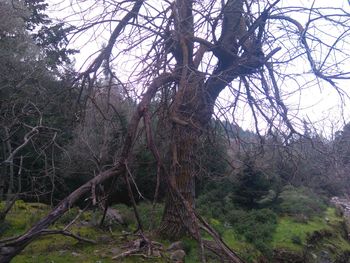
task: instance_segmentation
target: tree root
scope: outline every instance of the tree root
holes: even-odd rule
[[[159,243],[158,242],[154,242],[144,238],[140,238],[130,242],[125,246],[123,247],[127,249],[127,250],[112,258],[113,259],[118,259],[130,256],[138,256],[149,259],[154,258],[158,258],[162,257],[163,246]]]

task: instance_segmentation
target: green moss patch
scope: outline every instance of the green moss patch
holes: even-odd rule
[[[75,262],[98,263],[123,262],[128,263],[141,262],[141,257],[129,257],[118,261],[112,260],[112,257],[122,252],[122,246],[127,240],[122,236],[123,227],[111,228],[102,230],[92,225],[95,218],[100,218],[99,212],[89,211],[83,213],[70,230],[74,233],[88,239],[96,240],[98,244],[89,244],[80,242],[75,239],[59,235],[53,235],[42,237],[32,243],[11,262],[18,263],[50,262],[57,263],[71,263]],[[347,256],[350,249],[350,245],[344,237],[343,219],[335,214],[335,209],[329,207],[322,216],[314,217],[303,223],[296,221],[294,217],[288,216],[278,217],[276,226],[270,242],[271,249],[290,252],[296,255],[309,256],[319,255],[323,250],[332,253],[332,260]],[[8,224],[2,237],[6,237],[21,234],[48,212],[49,207],[41,204],[32,204],[19,201],[8,215],[6,224]],[[263,256],[256,246],[247,240],[234,228],[216,219],[209,219],[210,224],[215,228],[230,247],[248,262],[255,262]],[[188,238],[183,240],[186,252],[186,262],[200,262],[199,251],[197,242]],[[77,215],[79,208],[73,208],[64,215],[52,228],[61,229]],[[125,206],[117,207],[126,218],[132,230],[135,226],[132,209]],[[144,204],[139,208],[145,221],[145,226],[152,228],[152,222],[147,217],[150,213],[150,205]],[[159,223],[162,207],[158,206],[155,213],[156,224]],[[142,262],[165,262],[165,259],[154,259],[146,260],[142,259]],[[209,262],[220,262],[208,252]],[[163,240],[158,240],[166,246],[169,245],[169,241]],[[210,239],[205,233],[203,238]]]

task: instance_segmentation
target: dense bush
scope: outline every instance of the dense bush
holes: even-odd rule
[[[140,202],[137,206],[137,208],[143,228],[146,230],[154,230],[159,226],[164,206],[160,204],[156,204],[154,209],[152,203],[148,202]],[[118,210],[121,214],[126,224],[132,229],[137,228],[137,221],[135,217],[135,213],[131,207],[124,204],[117,204],[112,206]]]
[[[208,182],[203,189],[201,195],[197,198],[196,203],[196,207],[200,213],[208,218],[214,218],[224,220],[227,213],[233,209],[234,209],[233,194],[235,187],[235,183],[232,178],[228,177],[224,177],[219,180]]]
[[[248,209],[261,207],[259,201],[269,194],[269,191],[272,185],[272,183],[260,170],[255,168],[253,164],[248,159],[246,167],[243,170],[238,176],[238,180],[237,187],[235,193],[235,200],[240,206],[248,208]]]
[[[319,214],[326,209],[326,205],[322,199],[310,189],[303,187],[298,188],[291,186],[286,186],[280,194],[278,198],[279,200],[279,204],[277,208],[279,212],[294,216],[301,216],[310,217]]]
[[[270,244],[269,244],[272,240],[272,236],[276,228],[277,224],[277,216],[272,210],[268,209],[261,209],[259,210],[253,210],[249,211],[239,210],[234,210],[230,212],[227,216],[228,221],[232,226],[235,232],[243,239],[247,242],[252,244],[265,255],[269,257],[272,253]]]

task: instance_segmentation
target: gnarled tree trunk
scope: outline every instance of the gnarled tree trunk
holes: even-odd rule
[[[196,160],[197,149],[201,134],[209,122],[213,106],[209,101],[208,97],[204,91],[204,81],[202,76],[193,69],[186,80],[179,84],[179,89],[170,112],[170,121],[172,122],[171,141],[171,163],[167,174],[172,186],[176,186],[177,194],[170,190],[168,192],[160,232],[164,235],[171,238],[178,238],[187,232],[196,233],[196,223],[192,218],[188,209],[185,205],[184,201],[194,209],[195,189],[195,177],[198,171]]]
[[[193,157],[197,143],[198,137],[198,131],[190,127],[182,127],[179,125],[175,124],[172,133],[172,160],[169,173],[170,179],[184,199],[193,207],[194,206],[195,190],[195,177],[196,167]],[[180,197],[171,191],[168,191],[161,227],[160,229],[161,233],[171,238],[178,238],[188,231],[190,229],[194,229],[194,226],[188,211]]]

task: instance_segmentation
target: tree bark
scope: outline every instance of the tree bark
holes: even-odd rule
[[[194,159],[194,155],[198,138],[198,131],[197,131],[191,127],[182,127],[181,125],[175,124],[172,133],[172,160],[169,173],[171,184],[175,186],[184,199],[194,208],[195,188],[195,177],[196,169]],[[185,234],[186,232],[194,229],[194,223],[189,214],[189,212],[183,203],[183,200],[175,193],[169,190],[166,200],[165,209],[160,230],[162,234],[166,235],[168,237],[176,239]]]
[[[7,151],[9,156],[12,156],[12,158],[7,158],[9,162],[2,164],[6,167],[7,164],[9,168],[9,178],[7,194],[7,200],[11,199],[12,194],[14,191],[14,169],[13,158],[12,154],[13,152],[11,144],[10,139],[8,139],[6,142]],[[9,131],[7,127],[4,128],[6,138],[11,138],[10,137]],[[6,169],[5,171],[7,171]]]
[[[192,41],[194,34],[192,7],[194,1],[176,0],[174,5],[178,8],[175,16],[175,30],[179,36],[178,47],[173,54],[177,62],[177,70],[179,74],[178,89],[170,110],[170,120],[173,126],[171,134],[171,162],[168,174],[171,186],[176,188],[174,193],[169,189],[161,226],[160,233],[168,237],[178,238],[186,232],[195,233],[197,223],[192,220],[190,212],[185,203],[194,208],[196,164],[196,152],[201,133],[205,130],[211,118],[215,102],[220,93],[233,79],[253,72],[261,66],[260,53],[260,47],[248,47],[247,43],[253,43],[251,34],[247,34],[247,28],[243,16],[243,0],[228,0],[223,9],[223,22],[221,35],[217,43],[210,47],[218,60],[217,66],[210,77],[206,79],[196,68],[198,62],[193,61],[193,49],[194,45]],[[245,44],[243,55],[237,56],[241,40]]]
[[[5,164],[3,164],[1,165],[0,176],[0,201],[4,200],[5,188],[5,179],[7,172],[7,168]],[[6,146],[5,142],[2,142],[3,149],[2,150],[2,160],[6,160]]]
[[[171,143],[170,156],[170,166],[167,173],[171,186],[177,188],[175,192],[171,189],[168,190],[164,212],[161,225],[159,230],[161,234],[169,238],[177,239],[187,233],[196,233],[197,222],[194,222],[193,218],[184,203],[184,201],[194,209],[195,189],[195,177],[198,171],[196,163],[196,154],[201,134],[208,124],[211,116],[213,105],[210,103],[205,91],[204,79],[199,72],[192,70],[184,82],[179,84],[179,90],[175,97],[173,105],[170,111],[170,118],[172,129],[170,137]]]

